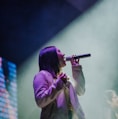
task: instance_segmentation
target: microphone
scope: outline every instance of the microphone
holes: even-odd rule
[[[75,59],[86,58],[91,56],[91,54],[81,54],[83,55],[78,55],[73,57]],[[65,58],[67,60],[65,61],[70,61],[72,59],[72,56],[69,56]]]

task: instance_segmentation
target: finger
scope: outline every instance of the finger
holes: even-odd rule
[[[75,63],[75,58],[74,60],[75,55],[72,55],[71,61],[70,59],[72,65],[76,64]]]
[[[71,79],[69,78],[71,77],[67,76],[67,80]]]
[[[62,72],[61,71],[60,76],[64,76],[66,74]]]
[[[59,76],[61,78],[65,78],[66,76],[66,74],[62,72]]]
[[[75,62],[78,63],[79,63],[79,59],[76,59]]]
[[[66,73],[65,75],[64,73],[63,78],[65,78],[66,80],[67,76]]]

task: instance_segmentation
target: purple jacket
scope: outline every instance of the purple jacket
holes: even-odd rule
[[[68,116],[68,111],[65,94],[64,88],[65,90],[65,85],[63,81],[59,79],[54,79],[50,73],[44,70],[42,70],[35,75],[33,83],[35,99],[37,104],[41,109],[42,107],[40,119],[69,119]],[[72,66],[72,71],[75,84],[74,87],[69,81],[66,83],[66,87],[67,85],[69,89],[70,101],[72,105],[74,110],[74,114],[73,119],[85,119],[85,117],[81,107],[78,99],[77,94],[80,95],[84,94],[85,90],[85,80],[83,74],[82,69],[80,65],[76,65],[78,66]]]

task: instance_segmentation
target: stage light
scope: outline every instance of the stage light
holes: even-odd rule
[[[54,45],[61,49],[61,51],[65,53],[68,57],[69,56],[73,54],[77,55],[85,53],[91,53],[91,57],[86,59],[82,59],[80,60],[80,64],[82,64],[85,77],[86,81],[86,92],[84,96],[80,97],[80,102],[86,115],[86,119],[102,119],[103,117],[103,96],[104,90],[109,89],[107,88],[112,88],[118,76],[117,71],[118,65],[117,60],[118,62],[118,55],[117,50],[118,52],[117,46],[118,42],[117,37],[118,39],[118,29],[117,25],[118,17],[117,12],[118,14],[118,6],[117,8],[118,1],[116,0],[112,1],[108,0],[101,0],[101,1],[89,10],[84,14],[75,20],[68,26],[63,30],[56,35],[50,42],[48,42],[37,51],[23,64],[19,70],[19,114],[22,119],[31,119],[33,118],[38,119],[40,113],[38,112],[39,110],[36,105],[34,99],[32,83],[33,82],[33,78],[36,72],[38,72],[38,56],[39,50],[43,47],[50,45]],[[64,73],[65,71],[71,78],[71,70],[70,63],[67,63],[67,65],[64,69]],[[74,82],[71,79],[72,83]]]

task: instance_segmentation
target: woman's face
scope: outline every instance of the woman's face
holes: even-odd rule
[[[66,65],[65,56],[64,58],[65,54],[64,54],[59,50],[61,49],[56,48],[57,55],[59,60],[60,68],[65,67],[63,66],[67,66]]]
[[[112,95],[112,107],[114,108],[118,108],[118,97],[114,92]]]

